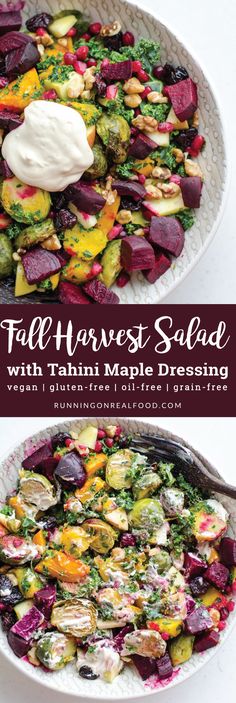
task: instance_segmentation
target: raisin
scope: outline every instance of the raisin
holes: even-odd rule
[[[47,13],[41,13],[33,16],[33,17],[26,21],[26,26],[28,30],[28,31],[33,32],[40,27],[46,29],[52,20],[53,19],[52,15],[51,15]]]

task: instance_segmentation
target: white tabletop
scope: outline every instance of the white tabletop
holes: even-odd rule
[[[215,652],[214,658],[190,680],[167,692],[163,691],[161,695],[161,703],[184,703],[191,700],[191,703],[220,703],[224,700],[231,703],[235,700],[236,680],[235,654],[236,648],[236,627],[223,647]],[[228,482],[235,482],[235,451],[233,441],[235,436],[236,424],[234,419],[227,419],[159,418],[149,421],[178,434],[186,439],[212,462],[224,476]],[[5,658],[0,656],[0,703],[33,703],[62,703],[66,700],[64,695],[49,691],[30,681],[10,665]],[[28,436],[48,426],[55,424],[55,418],[12,418],[10,419],[0,419],[0,446],[2,455]]]

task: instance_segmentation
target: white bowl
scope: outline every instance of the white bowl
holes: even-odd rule
[[[202,654],[194,654],[192,658],[181,667],[175,678],[167,685],[161,684],[158,688],[150,689],[141,679],[135,671],[127,667],[120,674],[110,685],[98,679],[90,682],[80,678],[75,669],[74,664],[70,664],[60,671],[47,673],[16,657],[8,645],[5,635],[0,628],[0,652],[9,659],[12,664],[36,682],[56,691],[90,700],[101,700],[106,701],[135,699],[159,693],[184,681],[196,672],[213,657],[223,643],[230,632],[236,620],[236,609],[227,621],[227,629],[221,633],[220,643],[216,648],[208,650]],[[1,465],[0,470],[0,502],[4,501],[6,496],[16,487],[19,468],[24,457],[33,451],[35,445],[50,437],[58,431],[69,431],[84,427],[89,422],[97,426],[101,426],[101,418],[97,420],[92,418],[75,421],[68,421],[51,427],[39,432],[14,449]],[[139,421],[116,418],[105,418],[104,423],[121,424],[125,432],[132,433],[143,431],[151,435],[157,432],[162,436],[182,442],[185,446],[189,446],[185,441],[162,429]],[[230,524],[231,533],[236,536],[236,511],[235,502],[228,498],[216,495],[231,515]],[[219,476],[218,472],[199,453],[194,450],[209,471],[215,476]]]
[[[153,285],[148,284],[140,272],[132,275],[131,283],[119,292],[121,303],[138,304],[151,304],[159,302],[177,286],[190,272],[202,256],[216,233],[225,206],[228,176],[224,130],[217,100],[206,72],[183,41],[174,34],[160,19],[157,15],[150,14],[138,4],[131,4],[117,0],[114,4],[107,0],[90,0],[89,4],[87,0],[41,0],[40,9],[54,13],[60,9],[69,8],[80,9],[91,16],[92,20],[101,20],[104,24],[117,18],[121,21],[123,27],[131,28],[137,38],[142,36],[160,41],[162,62],[168,61],[178,65],[184,65],[198,85],[199,97],[200,131],[206,138],[206,147],[199,159],[205,178],[201,207],[197,212],[196,222],[192,229],[186,233],[186,241],[184,249],[180,257],[173,261],[171,268]],[[22,303],[21,299],[13,299],[13,294],[10,288],[4,283],[3,288],[3,302],[12,303]],[[30,0],[26,3],[25,15],[30,16],[39,11],[38,0]],[[29,298],[23,301],[29,303],[35,301],[35,297]],[[41,303],[42,298],[37,296]]]

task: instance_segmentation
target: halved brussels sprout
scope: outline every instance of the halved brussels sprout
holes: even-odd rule
[[[5,528],[11,532],[17,533],[19,530],[21,526],[21,520],[17,519],[15,514],[15,510],[12,509],[12,512],[9,514],[5,514],[5,512],[0,512],[0,524],[4,526]]]
[[[72,635],[78,638],[85,637],[94,633],[97,625],[97,611],[92,602],[86,599],[72,598],[67,601],[64,600],[56,602],[52,609],[51,622],[60,632]]]
[[[165,654],[166,648],[166,642],[162,638],[159,632],[146,629],[141,630],[137,630],[133,632],[126,634],[124,638],[123,648],[121,652],[122,656],[129,656],[132,654],[137,654],[144,657],[160,658]]]
[[[106,173],[108,166],[107,160],[103,149],[102,145],[96,142],[92,148],[94,159],[92,166],[83,174],[85,178],[93,181],[104,176]]]
[[[107,245],[101,258],[102,272],[99,277],[100,279],[108,288],[112,286],[121,270],[121,245],[122,239],[116,239],[109,242]]]
[[[99,556],[97,556],[94,560],[97,567],[100,575],[104,582],[118,582],[124,584],[129,582],[129,576],[127,572],[122,568],[122,563],[120,563],[114,558],[112,556],[106,559]]]
[[[86,670],[91,671],[91,675],[87,678],[93,679],[92,678],[96,679],[100,676],[106,682],[111,683],[121,670],[123,666],[123,663],[118,653],[112,645],[112,641],[107,638],[94,643],[93,647],[89,648],[86,652],[78,648],[77,657],[77,668],[80,675],[85,679],[84,672]]]
[[[81,526],[69,526],[62,529],[60,540],[61,544],[66,554],[70,554],[75,557],[80,557],[82,553],[86,551],[89,547],[91,541],[88,535]]]
[[[133,487],[133,491],[134,497],[138,500],[145,498],[153,494],[160,486],[162,482],[158,474],[157,474],[152,471],[147,471],[141,478],[137,479]]]
[[[156,567],[157,567],[158,573],[162,573],[170,569],[171,565],[171,558],[168,552],[162,549],[159,550],[155,552],[157,553],[151,555],[153,563],[154,563]]]
[[[12,260],[13,249],[12,245],[9,239],[5,233],[1,233],[0,236],[0,280],[5,278],[11,275],[13,267],[13,258]]]
[[[25,598],[29,599],[33,598],[35,593],[42,588],[42,582],[38,575],[29,567],[20,567],[16,569],[15,568],[14,573],[17,579],[18,586],[22,594]]]
[[[159,500],[152,498],[154,499],[143,498],[145,499],[138,500],[129,514],[129,521],[131,526],[138,529],[141,528],[152,530],[154,528],[162,525],[165,519],[164,511]]]
[[[0,538],[0,559],[3,563],[15,565],[20,564],[24,564],[29,561],[36,559],[38,556],[38,551],[37,546],[33,544],[33,542],[28,539],[14,535],[7,535]]]
[[[130,488],[132,483],[132,479],[128,474],[132,461],[134,454],[131,450],[127,449],[122,449],[109,456],[106,467],[106,481],[108,485],[117,490],[120,490],[124,488]]]
[[[1,195],[2,204],[7,213],[16,221],[25,223],[30,225],[34,223],[43,221],[47,216],[49,212],[51,204],[50,194],[42,189],[29,186],[19,180],[15,177],[4,180],[2,184]]]
[[[117,538],[117,535],[113,528],[102,520],[97,518],[92,518],[87,520],[82,524],[83,528],[88,535],[91,539],[90,548],[94,551],[102,554],[106,553],[112,549]]]
[[[38,510],[45,511],[57,504],[58,500],[55,489],[48,479],[43,475],[29,471],[21,470],[19,474],[20,478],[20,493],[24,500],[37,506]]]
[[[75,640],[64,635],[58,632],[47,632],[39,640],[36,647],[36,655],[40,662],[49,670],[57,670],[61,669],[69,662],[73,659],[76,653],[76,644]]]
[[[130,134],[130,128],[128,122],[120,115],[114,113],[112,114],[103,114],[97,123],[97,132],[103,143],[106,147],[108,158],[113,160],[116,163],[122,163],[126,160],[127,152],[129,146]]]
[[[160,500],[163,508],[165,512],[168,517],[174,517],[182,512],[184,505],[184,493],[180,489],[176,488],[163,488],[160,495]]]
[[[177,666],[187,661],[191,658],[193,651],[194,637],[187,635],[180,635],[179,637],[173,640],[170,644],[170,655],[173,666]]]

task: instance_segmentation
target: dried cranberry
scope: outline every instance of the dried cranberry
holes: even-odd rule
[[[198,598],[200,595],[205,594],[209,587],[209,584],[206,582],[202,576],[198,576],[189,583],[191,591],[194,597]]]
[[[74,227],[77,223],[77,217],[70,211],[66,209],[62,209],[60,210],[55,212],[54,219],[54,221],[55,227],[57,231],[61,231],[65,229],[70,229]]]
[[[39,13],[41,14],[37,14],[28,20],[26,22],[26,26],[28,30],[28,31],[33,32],[38,28],[47,28],[53,18],[49,13]]]
[[[104,95],[105,97],[107,87],[106,83],[103,79],[100,73],[97,73],[95,77],[95,86],[97,90],[99,96],[103,97]]]
[[[79,676],[81,676],[83,678],[90,680],[94,680],[98,678],[98,675],[95,674],[90,667],[86,666],[82,666],[79,670]]]
[[[188,129],[180,131],[178,135],[175,137],[175,141],[181,148],[181,149],[185,150],[190,147],[193,141],[196,137],[198,135],[198,131],[196,128],[192,127]]]
[[[1,616],[2,628],[4,632],[8,632],[15,623],[17,619],[17,618],[13,609],[7,609]]]
[[[185,80],[189,78],[189,74],[185,67],[179,66],[175,69],[175,77],[176,81],[174,82],[179,82],[183,80]]]
[[[123,35],[121,31],[116,34],[112,36],[109,36],[103,37],[104,46],[110,50],[119,51],[123,44]]]
[[[136,540],[134,536],[130,533],[124,533],[121,538],[120,543],[122,547],[126,547],[135,546],[136,544]]]
[[[140,210],[141,205],[142,201],[140,200],[136,200],[136,201],[132,198],[131,198],[124,196],[121,199],[121,209],[125,209],[132,211],[136,211]]]
[[[165,69],[163,66],[159,65],[155,66],[154,65],[153,72],[153,76],[157,79],[163,81],[165,78]]]
[[[180,66],[179,66],[175,69],[173,65],[166,63],[164,67],[164,79],[166,84],[168,85],[172,85],[177,83],[188,78],[190,76],[189,75],[187,71],[184,67]]]

